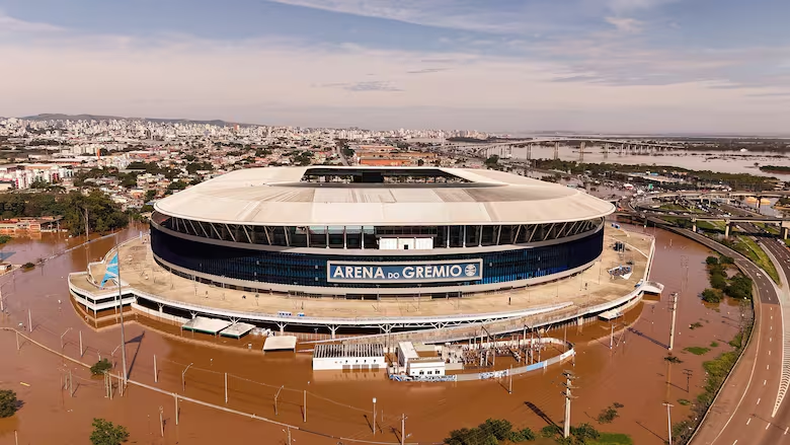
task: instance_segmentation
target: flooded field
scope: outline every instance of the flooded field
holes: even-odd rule
[[[637,444],[663,444],[666,437],[666,400],[674,403],[673,420],[678,421],[688,415],[690,407],[679,404],[678,399],[694,400],[705,378],[701,363],[728,349],[727,342],[739,331],[740,307],[723,302],[719,308],[704,306],[696,295],[708,285],[704,265],[708,250],[679,236],[658,231],[652,278],[667,286],[660,301],[644,301],[613,326],[603,322],[552,331],[550,335],[577,343],[576,362],[513,378],[513,393],[508,395],[507,382],[408,383],[390,382],[383,373],[312,372],[309,353],[260,353],[261,338],[224,339],[213,344],[200,341],[200,334],[183,333],[177,328],[149,320],[127,322],[126,332],[129,379],[180,395],[241,412],[246,416],[179,400],[180,418],[175,426],[175,397],[131,384],[123,397],[105,398],[102,380],[91,379],[87,370],[24,341],[18,353],[13,333],[0,331],[0,387],[14,389],[25,404],[14,418],[0,420],[0,444],[12,443],[17,429],[20,443],[86,443],[92,417],[102,417],[129,427],[132,442],[154,444],[209,444],[236,441],[287,443],[289,425],[296,444],[335,444],[349,441],[399,443],[402,415],[406,415],[406,443],[438,443],[453,429],[474,426],[490,417],[506,418],[518,427],[542,428],[549,422],[562,422],[564,400],[560,394],[562,369],[572,369],[578,377],[572,414],[573,423],[590,422],[602,430],[629,433]],[[87,258],[94,262],[112,247],[117,237],[108,237],[76,249],[48,261],[30,271],[0,277],[0,287],[8,314],[3,316],[2,326],[26,325],[29,309],[33,323],[32,339],[60,351],[62,335],[64,353],[80,360],[79,336],[81,332],[85,350],[81,361],[92,365],[99,357],[110,357],[120,367],[120,328],[110,323],[95,330],[69,302],[66,279],[69,272],[84,270]],[[13,264],[47,258],[76,245],[81,241],[47,233],[39,239],[15,239],[2,250]],[[675,352],[683,362],[673,365],[665,361],[670,315],[668,304],[670,292],[680,292]],[[612,424],[597,425],[598,413],[616,401],[624,405]],[[74,398],[60,387],[70,368],[76,388]],[[682,352],[685,347],[711,347],[712,342],[719,344],[702,356]],[[121,240],[137,235],[140,226],[118,235]],[[376,401],[377,430],[372,433],[373,397]],[[164,437],[160,429],[160,406],[164,422]],[[154,375],[154,355],[158,372],[158,383]],[[229,382],[225,404],[225,373]]]

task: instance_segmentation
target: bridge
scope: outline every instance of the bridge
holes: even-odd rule
[[[602,145],[604,150],[604,154],[606,158],[610,150],[621,154],[630,153],[646,154],[658,151],[671,150],[682,150],[687,147],[679,145],[643,142],[636,140],[596,138],[570,136],[561,137],[542,137],[523,140],[516,140],[507,142],[458,144],[452,143],[443,144],[441,148],[459,151],[470,152],[474,155],[487,157],[503,148],[508,148],[509,152],[514,147],[527,147],[527,159],[531,160],[531,152],[534,145],[554,144],[554,159],[559,159],[559,143],[580,142],[580,160],[582,160],[586,143]]]
[[[627,212],[615,212],[614,216],[637,216],[643,219],[649,219],[652,221],[663,217],[670,216],[674,219],[679,219],[690,220],[692,223],[692,230],[697,233],[697,221],[723,221],[725,224],[725,237],[729,236],[733,224],[742,223],[754,223],[775,224],[780,225],[781,237],[786,240],[790,234],[790,218],[765,217],[753,216],[732,216],[728,217],[724,216],[703,215],[669,215],[664,212],[650,212],[631,211]],[[667,222],[662,220],[665,224]]]

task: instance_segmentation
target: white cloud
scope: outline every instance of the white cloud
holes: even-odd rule
[[[537,29],[542,29],[557,26],[542,20],[536,21],[534,16],[525,13],[519,14],[490,7],[484,2],[457,0],[269,0],[274,2],[366,17],[394,20],[412,24],[443,28],[500,34],[507,33],[533,33]]]
[[[651,9],[662,5],[681,1],[679,0],[608,0],[608,7],[613,11],[619,14]]]
[[[642,31],[643,22],[632,18],[618,17],[606,17],[605,21],[612,25],[619,31],[627,33],[637,33]]]
[[[50,24],[24,21],[9,16],[0,11],[0,35],[6,33],[50,33],[63,31],[64,29]]]
[[[744,128],[748,123],[755,131],[790,118],[788,109],[749,97],[736,89],[714,89],[709,82],[676,82],[666,85],[613,85],[583,81],[613,74],[591,67],[578,79],[557,83],[578,73],[564,64],[469,54],[372,50],[350,45],[342,48],[298,46],[292,42],[250,41],[232,45],[178,38],[147,47],[130,38],[100,38],[90,36],[22,46],[0,43],[0,60],[19,69],[5,71],[0,88],[0,115],[24,115],[45,112],[85,113],[156,117],[217,118],[245,122],[302,125],[469,128],[508,130],[549,128],[632,131],[691,130],[694,122],[720,125],[722,131]],[[740,116],[754,112],[768,117],[762,121],[737,120],[734,115],[717,121],[708,118],[725,110],[737,110]],[[612,58],[606,62],[619,66],[625,62]],[[430,75],[413,75],[421,69],[430,70]],[[644,53],[637,62],[657,55]],[[655,60],[655,67],[667,60]],[[435,69],[439,60],[443,69]]]

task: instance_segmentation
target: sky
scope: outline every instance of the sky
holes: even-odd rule
[[[514,134],[533,131],[621,132],[626,133],[790,134],[790,2],[786,0],[169,0],[0,0],[0,116],[24,116],[42,113],[97,114],[121,116],[214,119],[257,124],[370,128],[465,129]]]

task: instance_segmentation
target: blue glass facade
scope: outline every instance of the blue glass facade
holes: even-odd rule
[[[308,254],[258,250],[214,245],[180,238],[164,232],[151,224],[151,245],[154,253],[160,258],[176,266],[214,276],[265,283],[319,287],[335,287],[336,283],[327,282],[327,261],[387,262],[465,260],[482,259],[483,269],[482,281],[422,283],[421,287],[431,287],[504,283],[531,278],[542,277],[570,270],[593,261],[601,254],[603,247],[603,229],[578,239],[554,245],[484,253],[406,256],[388,255],[341,255]],[[412,283],[381,283],[380,288],[415,287]],[[342,283],[343,288],[370,288],[375,285],[356,283]]]

